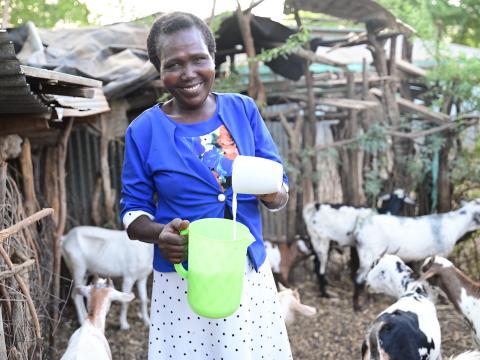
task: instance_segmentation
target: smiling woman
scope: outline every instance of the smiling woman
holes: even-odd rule
[[[151,324],[149,338],[149,359],[227,359],[232,360],[255,359],[268,359],[283,360],[292,358],[284,321],[271,270],[267,261],[262,236],[259,201],[269,209],[275,210],[284,206],[288,198],[285,186],[273,194],[252,195],[242,194],[238,196],[237,221],[247,226],[255,240],[249,247],[245,262],[245,275],[240,306],[234,314],[222,319],[211,319],[196,315],[188,304],[186,282],[174,270],[174,264],[185,262],[188,240],[179,233],[188,227],[191,221],[208,218],[232,218],[232,162],[239,154],[265,158],[281,163],[277,149],[253,100],[240,94],[213,93],[211,89],[215,76],[215,40],[207,25],[196,16],[186,13],[175,12],[161,16],[153,25],[147,41],[149,58],[158,71],[171,99],[147,110],[131,123],[125,136],[125,157],[122,176],[122,218],[130,238],[154,244],[154,281],[152,291]],[[289,182],[283,173],[283,182]]]

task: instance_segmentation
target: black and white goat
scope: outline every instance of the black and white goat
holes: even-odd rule
[[[412,269],[405,264],[397,255],[385,254],[373,263],[367,275],[366,280],[367,290],[371,293],[384,293],[397,299],[404,295],[412,284],[416,281],[413,275]]]
[[[472,329],[473,337],[477,346],[480,346],[480,283],[474,281],[467,276],[460,270],[454,266],[452,262],[440,256],[434,256],[426,259],[422,267],[422,274],[421,278],[425,280],[431,285],[440,289],[452,303],[457,311],[462,314]]]
[[[436,360],[441,358],[441,332],[434,303],[430,300],[423,282],[413,280],[411,269],[396,255],[385,255],[374,263],[367,277],[368,288],[373,292],[384,292],[399,299],[396,302],[379,314],[370,329],[362,346],[362,360],[379,360],[383,359],[410,360]]]
[[[393,253],[399,256],[403,261],[417,261],[436,254],[446,256],[452,251],[457,241],[466,233],[480,228],[480,198],[464,204],[460,209],[445,213],[414,217],[400,217],[389,215],[373,215],[365,218],[361,226],[356,227],[355,232],[356,244],[360,262],[360,266],[356,279],[357,285],[363,283],[372,264],[382,253]]]
[[[305,204],[303,211],[303,218],[306,225],[312,246],[316,256],[315,262],[316,270],[319,280],[320,292],[322,297],[329,297],[326,288],[327,282],[325,277],[330,246],[330,241],[334,241],[341,247],[352,246],[351,263],[351,272],[352,280],[354,280],[359,265],[358,256],[354,248],[355,244],[354,232],[367,219],[377,214],[377,210],[370,208],[360,208],[344,205],[337,205],[314,203]],[[396,213],[401,210],[406,203],[411,204],[415,202],[402,191],[404,190],[398,189],[391,194],[387,194],[380,198],[383,204],[378,210],[387,213]],[[359,288],[356,286],[354,294],[354,307],[358,308],[358,296]]]

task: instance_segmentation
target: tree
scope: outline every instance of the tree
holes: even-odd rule
[[[379,2],[396,16],[403,21],[414,27],[422,38],[439,40],[444,39],[448,41],[474,47],[480,47],[480,2],[477,0],[437,0],[433,1],[429,0],[379,0]]]
[[[35,25],[41,28],[51,28],[61,23],[81,25],[88,24],[88,19],[89,11],[86,5],[77,0],[10,0],[10,26],[18,26],[28,21],[33,21]]]

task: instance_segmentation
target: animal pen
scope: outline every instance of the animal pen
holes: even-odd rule
[[[119,228],[118,209],[124,130],[134,117],[157,102],[164,94],[162,83],[146,55],[147,27],[133,23],[119,23],[107,27],[71,30],[40,30],[31,23],[22,28],[0,33],[0,208],[1,217],[0,257],[0,358],[23,359],[48,357],[54,347],[54,334],[69,292],[61,290],[60,238],[70,227],[89,224]],[[256,61],[249,61],[245,77],[239,77],[235,84],[239,91],[249,94],[261,104],[264,118],[284,159],[290,183],[290,200],[286,208],[277,213],[263,211],[265,240],[282,243],[284,253],[296,237],[306,235],[301,218],[303,204],[310,202],[342,202],[357,206],[374,206],[375,198],[364,191],[365,174],[370,171],[381,173],[382,192],[389,192],[395,188],[418,191],[418,214],[431,213],[432,185],[422,184],[415,188],[406,168],[418,142],[435,133],[442,133],[447,143],[440,150],[435,186],[436,208],[439,212],[449,211],[453,200],[448,174],[448,160],[459,131],[478,122],[478,116],[463,115],[461,119],[451,115],[455,103],[433,112],[428,106],[432,101],[425,79],[426,70],[413,64],[414,48],[409,39],[412,30],[399,22],[385,9],[371,0],[325,2],[286,0],[286,11],[295,14],[298,29],[290,29],[269,19],[253,16],[249,10],[237,12],[223,20],[217,33],[217,69],[220,82],[227,82],[227,74],[243,71],[235,55],[254,57],[263,49],[272,49],[283,43],[303,25],[298,10],[305,10],[351,20],[365,25],[353,34],[311,28],[309,41],[302,47],[273,59],[266,59],[263,67]],[[366,46],[371,54],[370,61],[359,56],[357,69],[334,56],[337,50]],[[388,146],[368,149],[368,141],[375,137],[384,139]],[[97,47],[85,48],[93,37]],[[230,69],[220,66],[229,57]],[[21,39],[11,41],[16,30]],[[379,162],[380,157],[387,159],[385,165]]]

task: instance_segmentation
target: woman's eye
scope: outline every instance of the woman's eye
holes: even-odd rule
[[[178,63],[170,63],[165,65],[165,69],[174,69],[180,67],[180,64]]]

